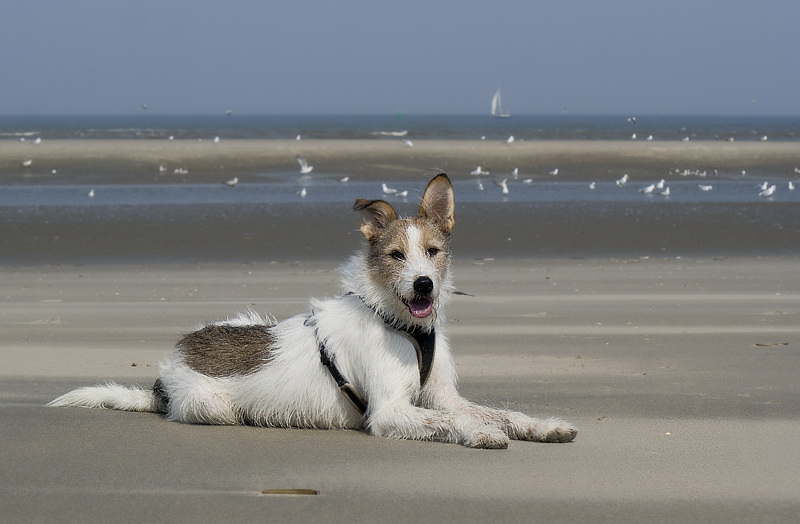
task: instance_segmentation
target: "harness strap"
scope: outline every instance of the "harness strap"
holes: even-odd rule
[[[329,356],[327,349],[323,342],[319,341],[320,356],[322,364],[326,366],[337,384],[338,388],[345,396],[345,397],[361,415],[365,414],[368,406],[366,401],[360,394],[356,388],[343,377],[333,361],[332,357]]]

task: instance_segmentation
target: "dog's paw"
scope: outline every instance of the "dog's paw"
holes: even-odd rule
[[[539,421],[527,427],[521,439],[524,440],[548,443],[563,443],[570,442],[576,438],[578,431],[576,427],[569,423],[558,419],[550,419],[543,421]]]
[[[491,426],[485,426],[469,433],[466,438],[465,445],[472,448],[489,449],[506,449],[509,444],[509,438],[503,431],[498,428]]]

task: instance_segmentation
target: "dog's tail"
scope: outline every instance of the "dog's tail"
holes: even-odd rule
[[[139,386],[124,386],[111,382],[101,386],[83,387],[64,394],[46,405],[53,407],[81,407],[114,409],[118,410],[162,413],[166,412],[166,398],[158,381],[153,388],[146,388]]]

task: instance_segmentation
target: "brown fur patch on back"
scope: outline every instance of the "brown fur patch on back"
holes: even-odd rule
[[[209,325],[184,337],[176,346],[184,356],[186,364],[195,371],[211,377],[223,377],[252,374],[269,360],[275,339],[269,327],[255,325],[247,326]]]

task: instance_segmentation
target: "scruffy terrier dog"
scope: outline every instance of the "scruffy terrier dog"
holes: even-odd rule
[[[340,268],[343,295],[328,300],[312,300],[309,312],[275,323],[250,313],[202,327],[179,341],[173,354],[160,364],[160,377],[152,388],[128,387],[112,384],[77,389],[52,401],[49,406],[79,406],[165,413],[168,420],[202,424],[244,424],[279,427],[364,429],[374,435],[395,438],[444,441],[476,448],[506,449],[510,439],[546,442],[569,442],[577,436],[575,426],[557,419],[535,419],[518,412],[481,407],[461,397],[456,388],[456,373],[445,332],[443,310],[453,289],[450,272],[450,238],[454,223],[454,195],[448,176],[441,173],[430,181],[424,192],[417,217],[399,218],[390,204],[381,200],[357,200],[353,208],[361,213],[361,230],[367,241],[366,248]]]

